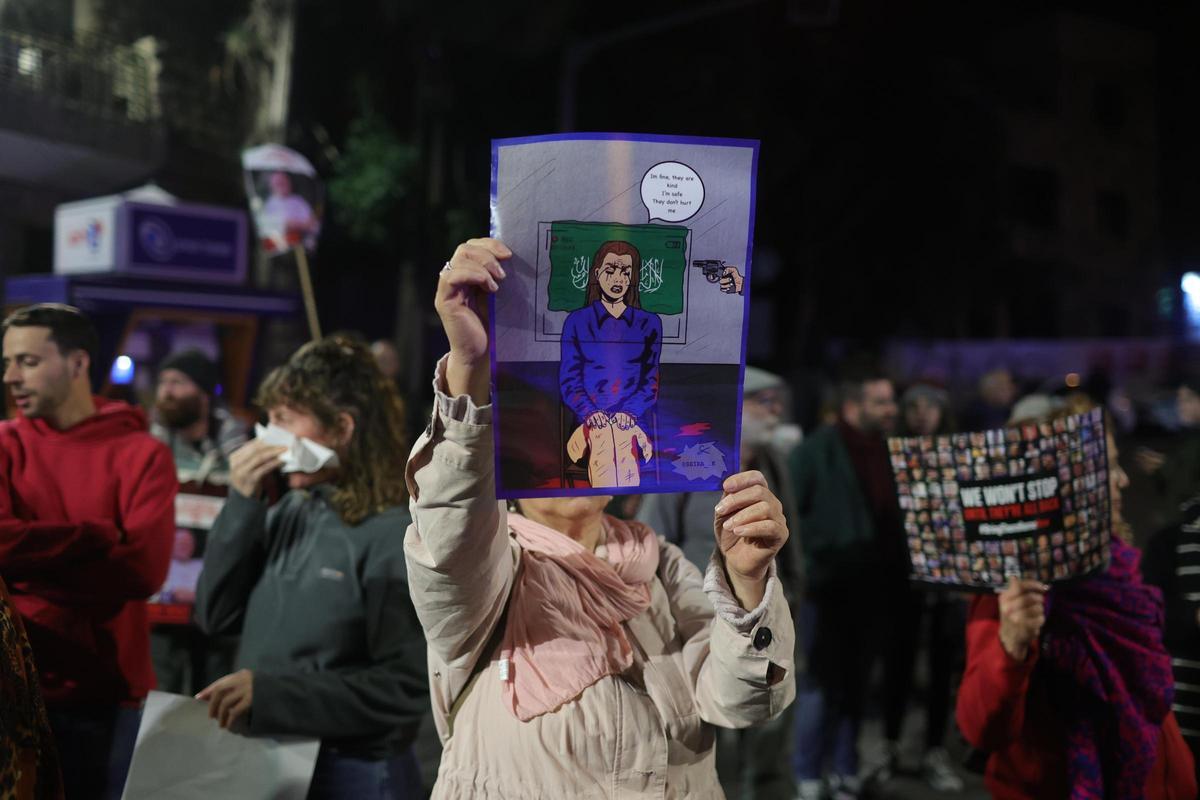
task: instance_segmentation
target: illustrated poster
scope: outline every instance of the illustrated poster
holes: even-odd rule
[[[508,277],[491,303],[491,329],[498,496],[503,498],[714,490],[738,468],[739,427],[751,265],[758,145],[756,141],[620,134],[567,134],[493,141],[492,178],[492,235],[504,241],[515,254],[505,267]]]
[[[992,589],[1006,586],[1010,576],[1049,583],[1088,574],[1108,566],[1112,525],[1106,439],[1102,409],[1083,414],[1003,429],[945,435],[888,439],[889,449],[915,580],[974,589]]]

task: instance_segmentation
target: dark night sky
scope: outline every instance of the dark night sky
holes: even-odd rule
[[[1005,141],[996,119],[1003,92],[1021,92],[986,54],[996,32],[1045,17],[1050,3],[1010,3],[982,10],[951,2],[898,3],[875,0],[845,1],[833,28],[806,26],[802,13],[823,3],[778,0],[751,4],[601,49],[578,72],[576,129],[750,137],[763,140],[756,248],[778,255],[780,277],[754,285],[759,297],[773,299],[778,360],[811,356],[829,337],[996,335],[994,299],[977,289],[993,279],[1035,279],[1055,266],[1014,264],[1006,250]],[[353,6],[303,3],[293,108],[299,145],[311,144],[311,125],[321,123],[337,142],[366,94],[403,134],[422,144],[431,164],[421,201],[410,206],[412,237],[396,250],[435,270],[450,248],[444,210],[460,208],[470,230],[485,231],[489,138],[557,131],[563,52],[610,32],[699,7],[695,4],[606,4],[602,15],[586,3],[525,2],[420,9],[371,3]],[[1130,12],[1120,3],[1060,3],[1058,9],[1095,15],[1156,34],[1158,54],[1157,86],[1161,251],[1169,270],[1200,258],[1197,133],[1200,125],[1190,91],[1199,76],[1194,51],[1200,11],[1165,7]],[[349,243],[334,220],[321,250],[325,260],[355,264],[322,282],[325,315],[386,333],[388,310],[365,316],[353,298],[394,274],[394,254],[383,255]],[[1036,295],[1007,305],[1012,335],[1065,335],[1071,326],[1046,314]]]

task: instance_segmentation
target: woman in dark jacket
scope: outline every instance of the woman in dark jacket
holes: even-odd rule
[[[428,706],[424,640],[408,592],[403,550],[404,533],[409,523],[404,480],[404,421],[398,396],[364,345],[336,336],[307,344],[265,379],[256,401],[274,426],[335,455],[315,472],[291,471],[287,476],[290,491],[270,510],[260,497],[263,478],[280,467],[286,449],[255,439],[231,455],[231,493],[210,534],[196,600],[197,623],[209,634],[242,632],[237,670],[199,693],[223,728],[243,723],[251,734],[320,737],[322,744],[309,798],[403,798],[416,796],[420,786],[410,748],[421,716]]]

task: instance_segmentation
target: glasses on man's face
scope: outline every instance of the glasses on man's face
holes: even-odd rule
[[[744,402],[758,406],[764,409],[781,410],[783,406],[783,399],[781,394],[773,390],[764,390],[744,396]]]

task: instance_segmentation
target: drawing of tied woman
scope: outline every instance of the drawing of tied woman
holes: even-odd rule
[[[569,314],[563,327],[559,373],[562,400],[574,413],[577,426],[567,444],[568,455],[577,462],[587,455],[589,480],[592,487],[640,486],[639,454],[643,462],[651,460],[653,445],[643,428],[657,400],[663,323],[657,314],[641,310],[639,294],[641,257],[636,247],[625,241],[608,241],[598,248],[590,268],[585,305]]]

